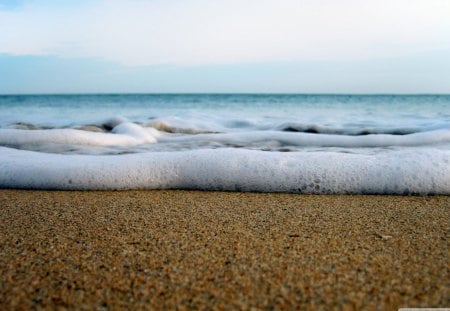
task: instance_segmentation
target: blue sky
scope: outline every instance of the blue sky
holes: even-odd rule
[[[40,0],[0,0],[0,93],[60,93],[163,92],[269,92],[320,93],[450,93],[450,0],[343,0],[339,1],[327,0],[130,0],[57,1]]]

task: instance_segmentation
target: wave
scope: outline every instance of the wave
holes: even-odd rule
[[[0,145],[7,146],[15,146],[20,149],[29,146],[36,146],[50,144],[83,145],[86,146],[131,146],[145,144],[155,143],[159,134],[156,130],[149,128],[145,128],[133,123],[124,121],[114,124],[110,129],[110,133],[83,130],[79,129],[40,129],[32,130],[10,129],[0,129]]]
[[[284,123],[275,127],[274,129],[279,131],[300,133],[319,134],[344,135],[359,136],[387,134],[390,135],[407,135],[416,133],[427,132],[443,129],[448,129],[449,124],[439,124],[431,126],[423,126],[419,127],[415,126],[403,127],[368,127],[360,125],[346,126],[340,127],[325,126],[317,124],[312,124],[294,123]]]
[[[221,143],[225,145],[231,145],[250,146],[256,143],[276,142],[281,146],[320,147],[364,148],[386,147],[399,146],[421,146],[450,143],[450,130],[436,130],[432,131],[399,136],[387,134],[356,136],[339,135],[323,134],[319,135],[307,133],[296,133],[272,131],[257,131],[234,133],[228,133],[209,135],[201,134],[189,137],[184,136],[178,137],[161,137],[160,142],[170,141],[185,142],[186,140],[195,141],[207,141]]]
[[[349,154],[330,152],[314,152],[270,153],[258,151],[233,149],[184,151],[104,156],[47,154],[0,147],[0,188],[88,190],[157,189],[185,189],[270,192],[345,194],[450,194],[450,151],[430,149],[393,151],[376,155]]]
[[[427,129],[421,128],[410,127],[396,128],[371,128],[357,127],[341,128],[327,127],[313,124],[309,125],[294,123],[286,123],[288,124],[283,124],[276,127],[276,130],[287,132],[309,133],[316,134],[328,134],[343,135],[362,136],[376,134],[403,135],[413,134],[425,131],[435,130],[435,127]]]
[[[223,133],[198,133],[194,134],[166,133],[126,121],[115,120],[103,128],[109,128],[109,132],[99,130],[71,129],[28,130],[10,129],[0,129],[0,146],[12,147],[19,149],[58,153],[72,153],[78,149],[81,153],[103,154],[131,153],[138,152],[230,148],[228,147],[273,151],[297,151],[307,148],[345,148],[354,150],[358,148],[418,147],[437,145],[450,145],[450,130],[446,129],[402,135],[382,134],[373,134],[361,136],[329,134],[318,134],[291,132],[269,131],[254,131]],[[112,147],[102,151],[102,147]]]
[[[163,132],[175,134],[188,134],[192,135],[201,134],[210,134],[219,133],[219,131],[208,130],[206,129],[201,129],[194,127],[185,127],[175,126],[163,121],[159,120],[155,120],[147,124],[146,126],[154,128],[161,132]]]

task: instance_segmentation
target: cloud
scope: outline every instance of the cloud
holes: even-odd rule
[[[16,10],[0,10],[0,52],[16,55],[49,55],[72,58],[84,57],[108,60],[131,66],[148,65],[200,65],[284,61],[348,61],[412,55],[429,51],[450,49],[450,0],[369,0],[365,1],[353,0],[179,0],[106,0],[74,2],[63,6],[35,0],[26,3]]]

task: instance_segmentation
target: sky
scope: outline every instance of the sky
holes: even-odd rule
[[[37,93],[171,93],[176,92],[241,93],[450,93],[450,0],[183,0],[0,0],[0,94]]]

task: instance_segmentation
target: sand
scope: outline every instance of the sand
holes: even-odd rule
[[[366,309],[395,310],[400,307],[450,307],[448,238],[450,225],[450,196],[419,197],[397,196],[334,196],[173,191],[73,192],[0,190],[0,309],[58,308],[95,309],[139,308],[150,309],[312,309]]]

